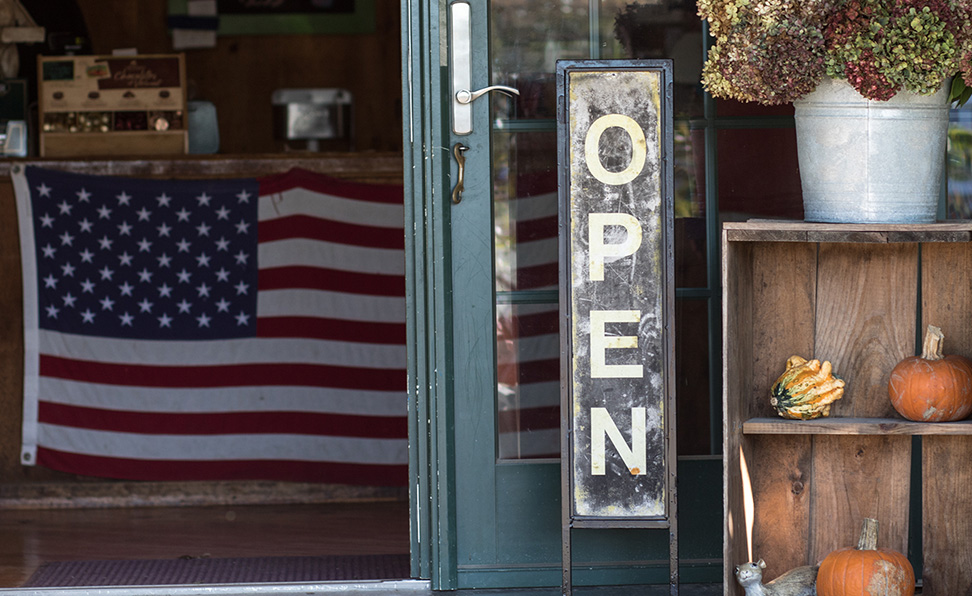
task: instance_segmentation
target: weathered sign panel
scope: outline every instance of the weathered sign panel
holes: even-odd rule
[[[565,484],[566,521],[576,527],[670,527],[674,506],[674,447],[672,201],[671,65],[669,61],[580,61],[558,63],[558,97],[562,101],[559,125],[561,255],[563,476]]]

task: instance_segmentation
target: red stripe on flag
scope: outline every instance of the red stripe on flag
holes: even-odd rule
[[[520,385],[535,383],[555,381],[560,380],[560,359],[539,360],[518,362],[497,365],[498,375],[500,379],[510,379],[515,378]]]
[[[404,296],[405,281],[404,276],[361,273],[305,266],[292,266],[262,269],[259,271],[258,290],[297,289],[308,289],[334,291],[354,294],[399,297]]]
[[[521,242],[558,238],[558,216],[552,216],[526,220],[518,220],[515,225],[516,241]]]
[[[534,408],[525,408],[501,411],[498,415],[499,428],[500,432],[523,432],[531,430],[538,430],[560,428],[560,406],[546,406]]]
[[[401,391],[406,385],[406,370],[365,368],[304,364],[266,364],[171,366],[126,365],[65,358],[40,354],[40,375],[84,382],[112,385],[178,388],[203,388],[249,386],[302,386],[387,391]]]
[[[257,336],[263,338],[302,338],[389,345],[404,345],[406,341],[406,325],[402,323],[388,323],[305,317],[262,317],[257,320]]]
[[[296,215],[258,222],[258,242],[266,242],[299,238],[331,242],[341,244],[383,249],[404,250],[404,234],[402,228],[394,228],[367,226],[322,219],[306,215]]]
[[[75,474],[135,480],[174,481],[245,480],[255,478],[276,481],[293,481],[382,486],[403,486],[407,484],[407,465],[358,464],[280,460],[231,460],[209,461],[141,460],[93,456],[63,452],[43,447],[37,447],[37,464]]]
[[[529,172],[521,172],[516,175],[516,182],[517,198],[526,198],[533,197],[545,194],[553,194],[557,193],[558,187],[558,178],[559,171],[555,168],[548,168],[546,169]]]
[[[524,267],[520,267],[516,269],[516,285],[517,289],[522,290],[542,288],[559,285],[559,278],[558,263],[554,262],[547,264]]]
[[[299,168],[295,168],[286,172],[259,178],[261,196],[288,191],[297,188],[305,189],[329,195],[377,203],[403,204],[404,188],[400,185],[364,184],[331,177]]]
[[[45,402],[39,404],[39,422],[48,424],[102,431],[166,435],[299,434],[303,435],[357,437],[384,439],[407,439],[406,417],[364,416],[302,412],[245,412],[189,413],[117,411]]]
[[[559,310],[550,310],[550,311],[531,314],[518,314],[513,318],[514,332],[515,336],[520,337],[533,337],[547,335],[559,335]],[[552,342],[557,345],[555,338]]]

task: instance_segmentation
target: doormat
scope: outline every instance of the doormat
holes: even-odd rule
[[[406,579],[410,577],[409,554],[394,555],[356,555],[309,557],[201,558],[127,560],[97,560],[52,562],[41,565],[22,587],[48,587],[170,585],[298,582]]]

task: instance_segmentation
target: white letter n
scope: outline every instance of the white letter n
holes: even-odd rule
[[[632,444],[629,448],[606,408],[594,407],[591,411],[591,475],[605,475],[605,446],[606,440],[605,435],[610,438],[622,460],[632,475],[642,475],[646,473],[646,463],[647,459],[645,430],[646,424],[646,409],[642,407],[631,407],[632,423]]]

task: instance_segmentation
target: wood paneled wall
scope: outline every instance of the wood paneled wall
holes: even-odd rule
[[[400,151],[402,143],[401,92],[400,4],[392,0],[376,0],[374,34],[219,36],[216,48],[185,50],[190,98],[209,101],[216,106],[220,135],[220,153],[232,154],[277,152],[285,149],[283,142],[273,139],[271,95],[280,88],[346,88],[354,95],[354,151]],[[109,53],[116,48],[137,48],[140,53],[170,53],[174,51],[166,25],[168,0],[78,0],[96,53]]]

